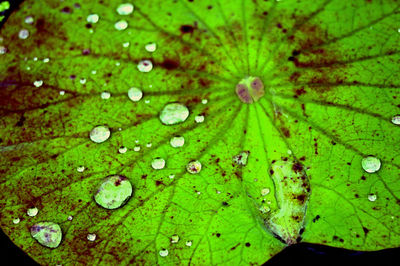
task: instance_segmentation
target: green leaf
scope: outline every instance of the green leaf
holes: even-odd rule
[[[399,4],[394,1],[348,1],[334,0],[302,1],[287,0],[275,1],[185,1],[134,1],[134,8],[119,1],[32,1],[26,1],[8,19],[1,30],[0,57],[1,146],[0,189],[1,227],[14,243],[41,264],[209,264],[261,264],[286,247],[301,241],[359,250],[376,250],[400,246],[400,178],[400,157],[398,152],[400,103],[399,96]],[[49,240],[45,234],[53,229],[57,228]],[[63,237],[59,244],[58,224]]]

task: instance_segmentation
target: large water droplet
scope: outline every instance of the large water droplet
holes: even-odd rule
[[[111,97],[111,93],[106,91],[101,93],[101,98],[105,100],[109,99]]]
[[[151,165],[153,169],[158,170],[163,169],[165,166],[165,160],[163,158],[157,157],[152,160]]]
[[[95,194],[94,198],[97,204],[107,209],[116,209],[124,205],[129,199],[132,195],[133,190],[132,186],[130,182],[126,177],[119,175],[113,175],[106,177],[103,181]]]
[[[35,207],[31,208],[30,207],[27,211],[27,215],[33,217],[37,215],[38,213],[38,209]]]
[[[90,14],[87,18],[87,22],[92,23],[97,23],[99,19],[99,16],[96,14]]]
[[[169,253],[167,249],[163,249],[159,251],[159,255],[162,257],[164,257],[168,256]]]
[[[170,144],[171,146],[175,148],[178,147],[182,147],[184,144],[184,137],[182,136],[176,136],[172,138],[171,137]]]
[[[393,116],[391,122],[392,120],[392,123],[396,125],[400,125],[400,114]]]
[[[132,4],[128,3],[123,3],[125,4],[120,4],[117,9],[117,13],[120,15],[127,15],[131,14],[134,10],[134,6]]]
[[[152,62],[149,60],[142,60],[138,63],[137,67],[140,72],[150,72],[152,70],[153,66]]]
[[[187,107],[185,105],[178,103],[170,103],[166,105],[165,105],[159,116],[160,119],[163,124],[167,125],[171,125],[178,124],[183,122],[187,119],[189,115],[189,111]]]
[[[41,222],[34,225],[30,228],[30,232],[33,238],[37,240],[40,244],[46,247],[53,248],[54,248],[58,247],[61,242],[62,238],[62,232],[60,227],[58,224],[51,222]]]
[[[128,22],[125,20],[121,20],[117,22],[116,22],[114,26],[115,28],[116,29],[120,31],[125,30],[128,26]]]
[[[195,122],[197,123],[201,123],[204,122],[205,117],[202,115],[197,115],[195,118]]]
[[[90,133],[90,138],[93,142],[97,143],[101,143],[105,141],[110,137],[111,133],[109,128],[105,126],[97,126],[93,128]]]
[[[381,167],[381,163],[380,159],[377,158],[373,156],[370,156],[363,158],[361,164],[362,164],[362,168],[368,173],[373,173],[377,172],[380,168]]]
[[[29,31],[27,29],[23,29],[19,31],[18,37],[21,39],[27,39],[29,36]]]
[[[91,241],[91,242],[95,241],[97,236],[95,236],[97,235],[93,233],[89,233],[87,236],[87,240]]]
[[[142,99],[143,95],[143,93],[139,88],[133,87],[128,90],[128,95],[129,99],[135,102],[136,102]]]
[[[244,151],[242,152],[241,152],[237,155],[236,155],[232,158],[234,163],[238,164],[239,165],[245,166],[247,163],[248,157],[250,153],[249,151]]]
[[[178,243],[180,238],[179,237],[179,236],[175,234],[176,235],[172,235],[171,238],[170,242],[174,244]]]
[[[188,172],[192,174],[196,174],[200,172],[202,167],[201,163],[197,160],[193,160],[195,161],[192,161],[188,163],[186,168]]]

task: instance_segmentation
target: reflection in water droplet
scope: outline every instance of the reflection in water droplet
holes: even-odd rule
[[[60,227],[58,224],[51,222],[41,222],[34,225],[30,228],[30,232],[33,238],[37,240],[40,244],[46,247],[53,248],[57,248],[61,242],[62,238],[62,232]]]
[[[192,161],[188,163],[186,168],[188,172],[192,174],[196,174],[200,172],[202,167],[201,163],[197,160],[193,160],[195,161]]]
[[[189,247],[192,246],[192,241],[186,241],[185,245]]]
[[[263,188],[261,191],[261,195],[264,196],[268,195],[270,193],[270,189],[268,188]]]
[[[123,146],[121,146],[118,151],[118,152],[122,154],[127,152],[127,147]]]
[[[182,136],[176,136],[172,138],[171,137],[170,144],[171,146],[175,148],[178,147],[182,147],[184,144],[184,137]]]
[[[128,26],[128,22],[125,20],[121,20],[117,22],[116,22],[114,26],[115,28],[116,29],[120,31],[125,30]]]
[[[18,224],[20,222],[20,218],[15,218],[14,220],[13,218],[13,223],[16,224]]]
[[[35,207],[31,208],[30,207],[27,211],[27,215],[33,217],[37,215],[38,213],[38,209]]]
[[[109,128],[105,126],[97,126],[93,128],[90,133],[90,138],[93,142],[97,143],[101,143],[105,141],[110,137],[111,133]]]
[[[87,236],[87,240],[92,241],[92,242],[95,241],[97,236],[95,236],[97,235],[93,233],[89,233]]]
[[[400,125],[400,114],[393,116],[391,122],[392,120],[392,123],[396,125]]]
[[[128,15],[132,13],[134,9],[134,6],[132,4],[128,3],[123,3],[125,4],[120,4],[117,9],[117,13],[120,15]]]
[[[109,209],[116,209],[124,205],[129,199],[132,195],[133,190],[132,186],[130,182],[126,177],[119,175],[112,175],[105,178],[99,187],[94,197],[96,203],[104,208]]]
[[[241,152],[237,155],[236,155],[232,158],[234,163],[236,163],[236,164],[245,166],[247,163],[248,157],[250,152],[248,151],[244,151],[242,152]]]
[[[204,122],[204,116],[203,115],[199,115],[195,117],[195,121],[196,123],[200,123]]]
[[[162,257],[164,257],[168,256],[168,252],[169,253],[167,249],[163,249],[159,251],[159,255]]]
[[[153,66],[152,62],[149,60],[142,60],[138,63],[137,67],[140,72],[150,72],[152,70]]]
[[[78,172],[83,172],[85,169],[85,167],[81,165],[82,166],[78,166],[77,169]]]
[[[152,52],[156,51],[157,47],[156,43],[149,43],[145,45],[145,47],[146,51],[151,52]]]
[[[166,105],[165,105],[159,116],[160,119],[163,124],[168,125],[172,125],[184,122],[188,117],[189,116],[189,112],[188,108],[184,105],[179,103],[170,103]]]
[[[368,196],[368,200],[372,202],[376,201],[377,197],[375,194],[369,194]]]
[[[102,92],[101,94],[101,98],[107,100],[105,99],[109,99],[111,96],[112,95],[108,92]]]
[[[381,163],[380,159],[377,158],[373,156],[370,156],[363,158],[361,164],[362,164],[362,168],[368,173],[373,173],[377,172],[380,168],[381,167]]]
[[[23,29],[19,31],[18,37],[21,39],[27,39],[29,36],[29,31],[27,29]]]
[[[172,236],[170,242],[174,244],[177,243],[178,243],[179,239],[180,239],[178,235],[177,236],[176,234]]]
[[[96,14],[90,14],[87,18],[87,22],[92,23],[97,23],[99,19],[99,16]]]
[[[156,159],[155,157],[151,163],[152,168],[156,170],[163,169],[165,166],[165,160],[163,158],[157,157]]]
[[[139,88],[133,87],[128,90],[128,95],[129,99],[135,102],[136,102],[142,99],[143,95],[142,91]]]

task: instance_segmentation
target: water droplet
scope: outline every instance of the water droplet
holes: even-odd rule
[[[77,169],[77,171],[81,173],[85,170],[85,167],[81,165],[82,166],[78,166]]]
[[[261,80],[257,77],[246,77],[239,82],[236,87],[236,93],[241,101],[244,103],[251,103],[256,102],[265,94],[264,87],[264,86]]]
[[[134,149],[134,151],[138,152],[138,150],[139,152],[141,148],[140,147],[140,146],[135,146]]]
[[[105,126],[97,126],[93,128],[90,133],[90,138],[93,142],[97,143],[101,143],[105,141],[110,138],[111,133],[109,128]]]
[[[151,163],[152,168],[156,170],[163,169],[165,166],[165,160],[163,158],[157,157],[156,159],[155,157]]]
[[[152,146],[152,142],[151,144],[150,142],[146,144],[146,147],[150,148]]]
[[[62,238],[62,232],[60,227],[58,224],[51,222],[41,222],[34,225],[30,228],[30,232],[33,238],[37,240],[40,244],[46,247],[53,248],[57,248],[61,242]]]
[[[184,105],[179,103],[170,103],[166,105],[165,106],[159,116],[160,119],[163,124],[168,125],[172,125],[184,122],[188,117],[189,116],[189,112],[188,108]]]
[[[208,100],[206,99],[202,99],[201,103],[202,101],[202,104],[207,104],[208,102]]]
[[[369,194],[368,196],[368,200],[372,202],[376,201],[377,197],[375,194]]]
[[[369,156],[364,158],[363,157],[361,164],[362,164],[362,168],[368,173],[374,173],[378,171],[380,169],[381,165],[381,161],[377,158],[373,156]]]
[[[0,46],[0,54],[5,54],[7,52],[7,48],[3,46]]]
[[[112,175],[105,178],[97,190],[95,194],[94,198],[97,204],[104,208],[109,209],[116,209],[124,205],[129,199],[132,195],[133,190],[132,186],[130,182],[126,177],[119,175]]]
[[[196,174],[200,172],[202,167],[201,163],[197,160],[196,160],[189,162],[186,167],[187,171],[192,174]]]
[[[115,28],[116,29],[120,31],[125,30],[128,26],[128,22],[125,20],[121,20],[117,22],[116,22],[114,26]]]
[[[34,81],[34,83],[33,83],[35,87],[41,87],[43,85],[43,81],[41,80],[36,80],[38,81]]]
[[[152,70],[153,66],[152,62],[149,60],[142,60],[138,63],[137,67],[140,72],[150,72]]]
[[[85,78],[81,78],[80,81],[81,84],[85,84],[86,83],[86,79]]]
[[[108,92],[102,92],[101,94],[101,98],[107,100],[105,99],[109,99],[111,96],[112,95]]]
[[[196,123],[200,123],[204,122],[204,116],[203,115],[199,115],[195,117],[195,121]]]
[[[261,206],[259,209],[261,213],[266,213],[270,211],[270,208],[266,206]]]
[[[176,176],[174,174],[170,174],[169,177],[171,179],[172,179]]]
[[[130,43],[128,42],[126,42],[122,44],[124,48],[125,48],[129,47]]]
[[[193,246],[192,245],[192,241],[186,241],[185,245],[189,247]]]
[[[236,154],[233,158],[233,162],[239,165],[245,166],[247,163],[248,157],[250,153],[249,151],[242,151],[244,152],[240,152],[237,156]]]
[[[392,123],[396,125],[400,125],[400,114],[393,116],[391,122],[392,120]]]
[[[97,236],[95,236],[97,235],[93,233],[89,233],[87,236],[87,240],[92,241],[92,242],[95,241]]]
[[[47,63],[51,60],[48,58],[44,58],[43,61],[45,63]]]
[[[146,51],[151,52],[152,52],[156,51],[157,47],[156,43],[149,43],[145,45],[145,47]]]
[[[65,95],[65,91],[64,90],[60,90],[62,91],[59,91],[59,93],[61,96]]]
[[[35,207],[31,208],[30,207],[27,211],[27,215],[33,217],[37,215],[38,213],[38,209]]]
[[[261,195],[264,196],[268,195],[270,193],[270,189],[268,188],[263,188],[261,191]]]
[[[15,218],[15,220],[14,218],[12,222],[15,224],[18,224],[20,222],[20,218]]]
[[[34,20],[32,16],[27,16],[24,21],[26,24],[33,24]]]
[[[87,22],[92,23],[97,23],[99,20],[99,16],[96,14],[90,14],[87,18]]]
[[[170,144],[171,146],[175,148],[178,147],[182,147],[184,144],[184,137],[182,136],[176,136],[172,138],[171,137]]]
[[[133,87],[128,90],[128,95],[129,99],[135,102],[136,102],[142,99],[143,95],[143,93],[139,88]]]
[[[72,221],[73,220],[73,216],[69,215],[71,216],[68,216],[67,220],[68,218],[68,221]]]
[[[159,255],[162,257],[164,257],[168,256],[168,252],[169,253],[167,249],[162,249],[159,251]]]
[[[123,146],[121,146],[118,151],[118,152],[122,154],[127,152],[127,147]]]
[[[21,39],[27,39],[29,36],[29,31],[27,29],[23,29],[19,31],[18,37]]]
[[[170,242],[174,244],[177,243],[178,243],[179,239],[180,239],[178,235],[174,234],[176,235],[172,235],[171,238]]]
[[[123,3],[125,4],[120,4],[117,9],[117,13],[120,15],[127,15],[131,14],[134,10],[134,6],[132,4],[128,3]]]

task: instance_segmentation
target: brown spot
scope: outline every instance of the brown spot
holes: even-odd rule
[[[303,166],[299,163],[298,164],[297,162],[293,164],[292,169],[294,172],[298,173],[302,171],[303,170]]]
[[[194,29],[194,27],[190,25],[182,25],[180,28],[181,33],[184,34],[193,33]]]
[[[284,127],[282,127],[281,130],[282,134],[287,138],[291,137],[290,136],[290,132],[288,128]]]
[[[178,59],[164,58],[164,60],[159,64],[157,65],[167,70],[174,70],[180,67],[180,61]]]

